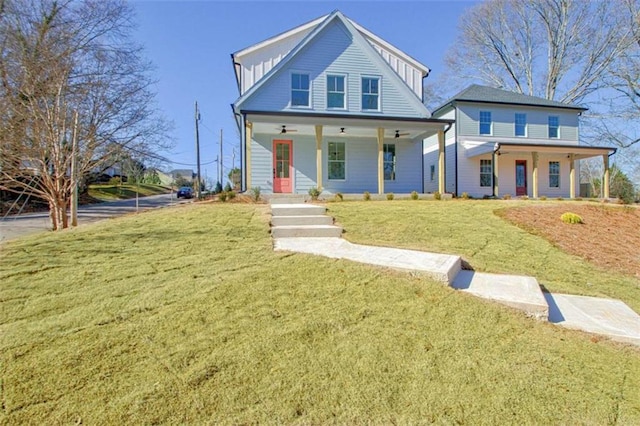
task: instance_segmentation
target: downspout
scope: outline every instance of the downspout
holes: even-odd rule
[[[245,130],[245,125],[246,117],[242,114],[236,112],[234,107],[232,103],[231,107],[235,117],[241,117],[241,124],[237,127],[239,127],[240,139],[240,146],[239,153],[240,157],[239,161],[241,176],[241,192],[246,192],[246,184],[245,169],[243,161],[245,157],[246,144],[245,137],[246,137]],[[238,120],[235,121],[238,123]]]
[[[458,138],[457,131],[458,133],[458,129],[456,126],[456,133],[454,136],[454,144],[455,166],[454,181],[455,189],[455,193],[456,199],[458,196],[458,176],[459,172],[458,167]],[[455,123],[457,123],[458,117],[457,111],[458,112],[457,108],[454,108],[454,112],[455,116],[454,117]]]
[[[443,133],[444,143],[445,144],[444,148],[445,154],[444,173],[444,178],[445,182],[444,186],[445,192],[446,194],[446,160],[447,156],[446,152],[447,150],[446,139],[446,135],[447,133],[451,128],[453,124],[454,123],[449,123],[445,129]]]

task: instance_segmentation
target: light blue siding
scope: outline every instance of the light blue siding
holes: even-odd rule
[[[422,148],[421,142],[415,142],[408,140],[399,139],[394,142],[386,141],[386,143],[395,143],[396,147],[396,178],[394,181],[388,180],[384,181],[384,193],[409,193],[413,191],[420,193],[422,192],[422,164],[420,160]]]
[[[474,105],[458,103],[458,121],[459,135],[466,136],[479,136],[479,117],[480,111],[492,111],[492,136],[498,138],[511,138],[525,142],[529,139],[548,139],[548,119],[549,115],[559,116],[560,125],[560,137],[552,141],[578,142],[578,112],[559,109],[512,106],[508,107],[488,104],[484,105]],[[525,113],[527,120],[527,137],[515,137],[515,113]]]
[[[273,193],[273,161],[272,146],[273,140],[271,135],[261,135],[255,134],[251,143],[251,181],[247,188],[260,187],[263,193]]]
[[[336,20],[331,23],[269,80],[242,105],[242,109],[268,111],[329,112],[336,110],[327,110],[326,87],[326,74],[345,75],[347,109],[335,112],[358,115],[363,113],[361,107],[361,76],[380,76],[380,99],[381,109],[379,113],[385,116],[428,117],[428,111],[419,103],[416,95],[386,66],[382,67],[371,58],[370,54],[379,55],[374,51],[369,51],[369,46],[365,47],[354,41],[352,35],[341,22]],[[308,73],[311,80],[311,108],[290,106],[292,72]],[[367,111],[366,114],[375,114],[376,112]],[[413,97],[411,103],[406,96]]]

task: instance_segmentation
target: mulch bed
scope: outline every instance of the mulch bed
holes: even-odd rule
[[[542,205],[509,208],[499,211],[499,215],[523,229],[543,237],[564,251],[583,258],[596,265],[640,278],[640,209],[636,206],[625,206],[601,204],[595,205],[565,203],[546,206]],[[580,215],[585,223],[579,224],[564,224],[559,217],[566,211]]]

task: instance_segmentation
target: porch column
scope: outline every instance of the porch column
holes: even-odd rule
[[[379,127],[377,130],[378,152],[378,194],[384,194],[384,155],[383,151],[384,137],[384,128]]]
[[[245,142],[246,156],[245,160],[246,168],[245,172],[246,180],[246,190],[250,190],[252,185],[251,176],[251,152],[252,134],[252,130],[253,124],[247,120],[245,123]]]
[[[321,193],[323,188],[322,186],[323,184],[322,165],[322,148],[323,126],[321,125],[315,125],[316,149],[316,167],[317,171],[316,176],[317,188]]]
[[[493,196],[498,197],[499,197],[498,175],[499,163],[498,158],[499,160],[499,153],[498,153],[494,151],[492,160],[493,170]]]
[[[445,145],[444,130],[438,130],[438,144],[439,148],[438,165],[438,191],[441,195],[445,193]]]
[[[532,152],[532,161],[533,165],[532,176],[533,193],[532,194],[533,198],[538,198],[539,194],[538,168],[538,153],[536,152]]]
[[[570,154],[569,157],[570,175],[569,173],[570,191],[570,198],[573,199],[576,197],[575,184],[575,167],[574,154]]]
[[[606,199],[610,198],[610,180],[609,161],[609,157],[606,153],[603,156],[604,169],[603,184],[603,197]]]

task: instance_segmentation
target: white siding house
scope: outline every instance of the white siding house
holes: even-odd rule
[[[579,116],[585,109],[581,107],[473,84],[434,111],[434,117],[454,119],[455,123],[446,134],[446,191],[458,196],[465,193],[473,197],[503,196],[554,197],[574,197],[579,191],[579,164],[578,160],[601,155],[608,171],[608,158],[616,149],[605,147],[579,146]],[[438,139],[432,136],[425,140],[423,161],[426,169],[430,170],[438,160]],[[425,190],[429,192],[436,190],[430,174],[424,176]]]
[[[422,144],[425,137],[441,134],[452,120],[432,118],[422,101],[422,79],[428,75],[429,69],[398,49],[353,22],[337,10],[328,15],[232,54],[232,58],[240,95],[233,107],[241,134],[243,189],[258,187],[265,193],[284,192],[305,193],[314,186],[329,193],[342,192],[423,192]]]

